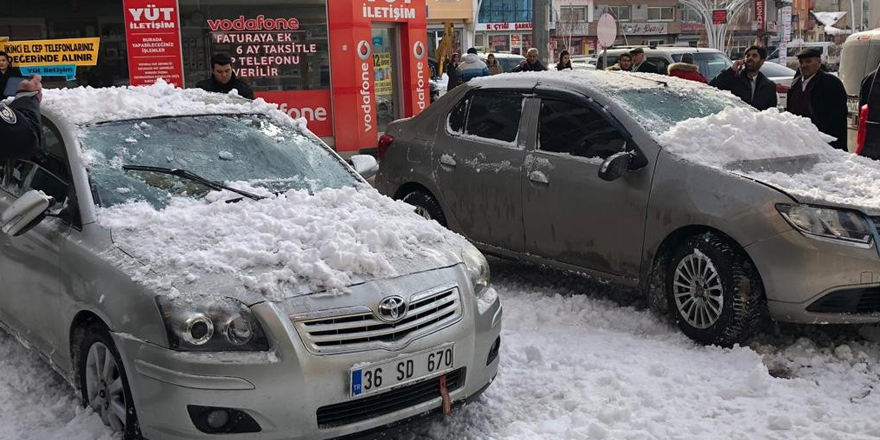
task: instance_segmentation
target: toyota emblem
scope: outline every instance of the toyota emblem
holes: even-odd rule
[[[405,299],[399,296],[391,296],[383,299],[379,302],[378,309],[378,315],[382,320],[390,322],[397,321],[404,317],[407,311],[407,304]]]

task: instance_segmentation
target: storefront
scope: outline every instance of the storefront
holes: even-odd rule
[[[503,53],[525,54],[526,51],[533,46],[532,39],[532,22],[518,22],[508,23],[504,23],[478,23],[476,26],[476,45],[483,48],[488,52]]]
[[[231,55],[236,75],[251,85],[257,96],[276,103],[291,116],[307,118],[310,129],[343,152],[375,148],[377,137],[393,119],[415,115],[428,105],[427,8],[424,0],[301,0],[294,3],[274,0],[98,0],[86,2],[51,0],[26,8],[15,8],[9,15],[0,19],[0,36],[16,40],[100,37],[98,65],[77,67],[75,81],[49,77],[47,84],[54,86],[91,85],[95,87],[151,83],[158,77],[188,88],[210,75],[210,55],[221,52]]]
[[[454,34],[454,43],[451,51],[464,54],[468,47],[473,46],[473,41],[468,40],[468,36],[472,33],[475,16],[473,1],[465,0],[426,0],[428,10],[427,37],[430,58],[436,60],[436,51],[447,31],[447,26],[452,26]]]

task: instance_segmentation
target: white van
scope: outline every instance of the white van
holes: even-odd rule
[[[840,51],[838,45],[832,42],[805,42],[801,40],[794,40],[788,43],[787,47],[786,66],[793,69],[797,69],[798,65],[797,54],[806,49],[811,48],[821,49],[822,53],[821,58],[822,63],[826,65],[830,71],[836,71],[840,62]],[[768,57],[768,62],[779,63],[779,49],[775,49]]]
[[[854,151],[856,144],[856,132],[858,124],[858,107],[860,87],[862,79],[880,65],[880,29],[867,31],[861,32],[850,35],[843,44],[838,75],[845,87],[848,97],[849,122],[848,129],[848,146],[850,151]]]

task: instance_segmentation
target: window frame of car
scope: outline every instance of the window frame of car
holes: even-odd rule
[[[533,132],[530,138],[530,148],[533,152],[561,157],[596,165],[594,158],[588,158],[567,153],[547,151],[540,148],[540,111],[543,107],[543,100],[563,102],[575,106],[585,107],[595,112],[620,133],[624,140],[624,152],[632,152],[634,157],[634,169],[640,168],[648,164],[647,157],[635,141],[633,136],[617,118],[603,106],[585,94],[556,89],[539,87],[535,91],[535,95],[532,99],[537,101],[537,113],[534,117]],[[603,162],[609,158],[602,158]]]
[[[515,88],[474,88],[461,96],[450,109],[446,112],[445,125],[446,134],[456,139],[464,140],[511,149],[522,150],[526,147],[523,138],[524,128],[526,124],[530,119],[523,109],[527,99],[535,95],[531,89]],[[517,135],[513,141],[506,141],[498,139],[486,138],[476,135],[469,134],[464,131],[459,133],[452,130],[452,115],[460,105],[467,102],[467,107],[462,124],[462,130],[467,129],[472,102],[472,98],[479,95],[489,95],[491,94],[517,94],[521,96],[523,106],[520,111],[520,115],[517,127]],[[467,134],[467,138],[462,136]]]

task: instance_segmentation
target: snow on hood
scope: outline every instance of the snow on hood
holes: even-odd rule
[[[228,95],[210,92],[199,89],[180,89],[160,79],[155,84],[147,86],[132,86],[101,88],[81,87],[66,89],[44,89],[42,107],[56,113],[74,124],[87,125],[101,122],[169,116],[208,114],[230,114],[253,113],[267,114],[276,122],[290,126],[305,127],[305,119],[294,120],[277,109],[277,105],[268,103],[260,98],[252,101],[240,97],[234,89]]]
[[[802,202],[848,206],[876,213],[880,210],[880,162],[834,149],[826,143],[834,138],[823,134],[806,118],[773,109],[757,112],[742,108],[728,108],[712,116],[689,119],[678,123],[655,139],[668,151],[686,160],[745,176],[760,181],[784,191]]]
[[[410,205],[387,198],[368,186],[323,190],[313,195],[303,191],[290,191],[286,194],[257,201],[247,199],[229,204],[219,197],[212,201],[176,198],[165,209],[159,210],[144,202],[134,202],[99,209],[99,223],[112,231],[114,242],[149,269],[129,270],[134,280],[161,291],[196,282],[202,277],[216,278],[218,274],[227,274],[230,282],[271,299],[324,290],[344,292],[346,287],[374,279],[385,278],[457,264],[461,261],[461,251],[471,245],[462,237],[416,215]]]

